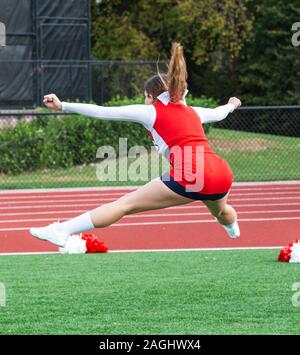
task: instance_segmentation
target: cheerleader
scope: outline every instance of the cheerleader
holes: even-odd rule
[[[149,132],[154,144],[160,153],[170,161],[171,168],[168,172],[110,203],[101,206],[64,222],[55,222],[47,226],[39,228],[31,228],[30,233],[37,238],[48,241],[56,245],[63,247],[70,235],[97,228],[104,228],[118,221],[124,216],[140,212],[171,207],[185,204],[198,200],[202,201],[231,238],[238,238],[240,234],[236,211],[227,202],[234,176],[230,167],[226,160],[217,155],[210,146],[204,131],[202,124],[223,120],[232,112],[241,106],[241,101],[234,97],[230,98],[227,104],[213,109],[187,106],[185,99],[187,92],[187,70],[182,46],[178,43],[174,43],[172,47],[172,54],[167,74],[158,74],[148,79],[144,86],[145,104],[119,107],[105,107],[87,104],[61,102],[55,94],[44,95],[44,104],[51,110],[76,113],[99,119],[137,122],[143,125]],[[183,154],[186,150],[190,154]]]

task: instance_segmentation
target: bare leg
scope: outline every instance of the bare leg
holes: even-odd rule
[[[108,226],[114,223],[126,215],[144,211],[164,208],[193,202],[193,200],[177,194],[171,190],[158,178],[157,178],[134,191],[123,196],[114,202],[103,205],[93,210],[62,223],[53,223],[48,226],[39,228],[31,228],[30,233],[34,236],[40,239],[49,241],[58,246],[64,246],[71,234],[78,233],[95,228],[100,228]]]
[[[220,200],[212,201],[202,201],[208,208],[213,216],[217,219],[219,223],[223,225],[224,229],[231,238],[236,238],[240,236],[240,230],[237,221],[237,214],[234,208],[226,203],[227,201],[229,193]]]
[[[237,220],[237,215],[235,209],[227,203],[228,196],[229,194],[225,195],[222,199],[214,201],[203,201],[203,202],[208,208],[213,216],[217,218],[218,222],[223,225],[233,224],[232,223]]]
[[[101,206],[95,209],[90,212],[92,222],[96,228],[100,228],[108,226],[116,222],[124,216],[127,215],[139,212],[164,208],[189,203],[194,201],[177,194],[171,190],[158,178],[157,178],[134,191],[127,194],[115,201]]]

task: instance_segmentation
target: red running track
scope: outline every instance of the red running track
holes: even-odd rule
[[[234,184],[228,202],[237,210],[241,232],[241,237],[236,240],[230,239],[201,202],[196,202],[183,206],[141,213],[125,217],[120,221],[112,226],[94,231],[110,250],[188,249],[201,248],[269,247],[279,247],[288,243],[294,239],[300,239],[300,182],[286,183],[248,184]],[[0,253],[37,252],[53,252],[59,249],[49,243],[37,240],[30,235],[28,229],[33,226],[43,226],[58,220],[63,221],[102,204],[112,201],[130,190],[129,188],[107,189],[100,189],[32,191],[4,191],[0,193]]]

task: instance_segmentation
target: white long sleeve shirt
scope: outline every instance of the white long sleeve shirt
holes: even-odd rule
[[[156,111],[154,105],[132,105],[116,107],[107,107],[90,104],[70,103],[62,102],[62,110],[65,112],[69,112],[76,113],[104,120],[114,120],[138,122],[145,126],[149,130],[153,129],[156,117]],[[220,121],[226,118],[235,108],[233,104],[227,104],[214,108],[192,107],[197,113],[202,124]]]
[[[133,105],[117,107],[106,107],[89,104],[72,103],[62,102],[62,110],[65,112],[72,112],[104,120],[113,120],[137,122],[141,124],[150,132],[154,145],[161,154],[168,158],[169,154],[172,137],[176,140],[176,136],[185,132],[188,141],[190,135],[198,137],[204,134],[197,122],[197,116],[202,124],[220,121],[226,118],[235,108],[233,104],[227,104],[213,109],[198,107],[191,107],[196,114],[196,116],[189,111],[183,114],[183,120],[187,121],[184,126],[182,120],[178,123],[178,128],[175,120],[167,121],[162,117],[158,117],[156,109],[154,105]],[[185,127],[191,126],[188,122],[189,119],[193,120],[193,126],[196,129],[188,129],[185,131]],[[167,107],[168,101],[160,100]],[[184,100],[181,102],[186,105]]]

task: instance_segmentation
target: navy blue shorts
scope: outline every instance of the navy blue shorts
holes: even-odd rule
[[[203,194],[196,192],[186,191],[185,187],[181,185],[173,179],[173,177],[167,172],[165,172],[160,178],[165,185],[173,191],[178,194],[185,197],[196,200],[204,200],[202,201],[209,200],[217,200],[223,198],[228,192],[217,194]]]

